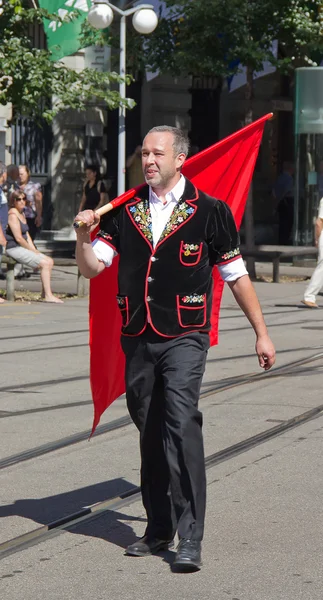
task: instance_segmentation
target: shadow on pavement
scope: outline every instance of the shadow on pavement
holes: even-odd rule
[[[46,525],[52,522],[77,512],[84,508],[120,495],[134,487],[134,484],[120,478],[110,480],[83,488],[44,498],[34,499],[18,499],[12,504],[0,506],[0,517],[18,516],[32,520],[36,523]],[[122,521],[137,521],[146,522],[146,518],[136,517],[111,510],[98,516],[66,529],[68,532],[100,538],[122,547],[134,542],[137,538],[131,526],[127,525]]]

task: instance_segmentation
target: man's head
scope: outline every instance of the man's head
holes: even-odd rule
[[[14,182],[19,180],[19,169],[17,165],[13,164],[12,164],[7,167],[7,178]]]
[[[29,181],[30,177],[30,172],[29,168],[25,165],[19,165],[19,179],[21,184],[24,185]]]
[[[100,173],[100,169],[99,166],[90,164],[92,165],[87,165],[85,168],[85,175],[87,180],[91,182],[95,182],[99,177]]]
[[[180,129],[168,126],[158,126],[151,129],[147,134],[143,142],[142,151],[142,165],[145,178],[147,183],[153,188],[166,193],[174,187],[179,179],[181,169],[184,163],[189,150],[189,142],[187,137]]]
[[[7,176],[7,169],[5,164],[1,161],[0,162],[0,185],[2,185],[6,182]]]

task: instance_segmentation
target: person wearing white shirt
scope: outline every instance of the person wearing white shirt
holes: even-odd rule
[[[323,226],[323,198],[322,198],[319,205],[318,216],[315,223],[315,244],[318,249],[318,258],[317,265],[305,290],[302,302],[307,308],[318,308],[316,301],[316,297],[323,286],[323,232],[322,234]]]
[[[0,161],[0,276],[3,280],[4,276],[1,267],[1,260],[4,249],[6,245],[5,232],[7,226],[8,220],[8,205],[7,198],[4,188],[6,182],[7,176],[7,169],[5,164]],[[4,299],[0,299],[0,303],[2,303]]]
[[[129,412],[140,433],[142,499],[147,515],[147,528],[143,537],[126,548],[126,555],[145,556],[168,548],[177,532],[180,539],[172,569],[186,572],[201,568],[201,541],[203,537],[206,496],[206,485],[201,414],[198,409],[199,394],[209,345],[213,291],[213,266],[217,266],[223,279],[228,282],[236,300],[248,318],[256,334],[256,350],[260,366],[267,370],[275,363],[275,351],[267,332],[259,303],[240,254],[239,237],[230,208],[223,202],[207,196],[181,175],[181,168],[188,153],[188,140],[180,129],[161,125],[149,131],[144,140],[142,150],[142,165],[147,185],[134,197],[101,221],[101,229],[92,245],[90,233],[99,223],[100,217],[93,211],[80,212],[74,219],[86,225],[77,230],[76,257],[80,271],[87,278],[95,277],[111,264],[115,256],[119,254],[118,280],[119,288],[117,299],[122,319],[121,342],[126,358],[126,393]]]

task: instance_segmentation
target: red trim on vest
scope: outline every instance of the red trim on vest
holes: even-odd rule
[[[192,307],[180,304],[180,295],[176,295],[177,313],[178,317],[178,321],[181,327],[186,328],[194,327],[194,330],[199,327],[203,327],[205,325],[206,321],[206,294],[203,294],[204,299],[204,303],[200,306]],[[187,325],[183,325],[181,317],[181,309],[184,310],[199,310],[204,309],[204,317],[203,322],[196,325],[191,324]]]
[[[117,253],[116,247],[114,246],[108,241],[105,238],[98,235],[95,239],[96,240],[97,240],[104,243],[112,249]]]
[[[132,223],[143,238],[148,244],[152,251],[153,251],[153,246],[152,244],[143,233],[139,226],[138,226],[136,222],[133,218],[130,212],[129,207],[134,205],[141,201],[142,201],[142,199],[136,197],[134,202],[130,203],[126,205],[126,210],[129,217]]]
[[[195,262],[185,262],[182,258],[183,253],[185,256],[185,250],[183,250],[184,241],[181,241],[180,246],[180,251],[179,258],[182,265],[186,267],[195,266],[197,265],[200,260],[203,248],[203,242],[200,243],[199,251],[195,252],[191,252],[190,250],[190,256],[196,256],[197,254],[197,258]]]

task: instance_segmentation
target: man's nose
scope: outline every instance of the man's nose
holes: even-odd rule
[[[153,153],[152,152],[150,153],[149,154],[147,158],[147,163],[150,164],[154,163],[155,161],[155,157]]]

